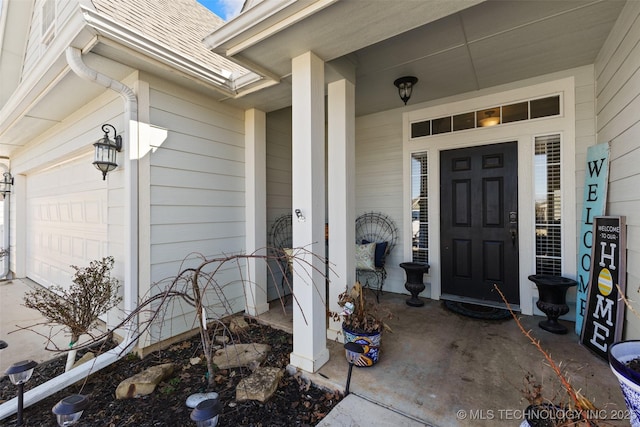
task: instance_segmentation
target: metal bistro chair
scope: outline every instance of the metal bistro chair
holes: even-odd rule
[[[283,290],[283,296],[287,294],[292,285],[293,271],[291,259],[290,259],[292,247],[292,214],[286,214],[276,218],[270,229],[268,243],[273,255],[277,261],[282,273],[281,285]]]
[[[356,244],[361,245],[369,243],[376,243],[374,255],[373,266],[369,264],[365,265],[361,263],[357,263],[356,274],[356,278],[363,286],[376,291],[376,299],[379,299],[387,273],[385,267],[386,256],[393,250],[397,242],[398,236],[398,230],[395,224],[391,218],[383,213],[375,212],[361,214],[356,220],[355,227]]]

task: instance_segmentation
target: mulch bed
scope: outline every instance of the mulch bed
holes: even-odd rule
[[[235,387],[242,378],[249,375],[250,371],[245,368],[218,370],[215,377],[215,386],[210,390],[207,385],[206,366],[199,335],[173,345],[164,350],[152,353],[143,359],[130,355],[92,375],[84,388],[75,385],[55,394],[24,410],[24,426],[58,426],[51,409],[63,397],[79,393],[89,395],[90,403],[77,426],[125,426],[149,427],[170,426],[195,426],[189,417],[192,410],[185,405],[186,398],[193,393],[216,391],[224,408],[217,425],[262,427],[273,426],[315,426],[343,397],[338,393],[317,388],[297,375],[292,376],[285,373],[274,396],[264,404],[257,401],[235,401]],[[115,400],[115,389],[121,381],[151,366],[169,362],[179,365],[172,377],[159,385],[152,395],[135,399]],[[292,348],[292,336],[288,333],[252,322],[249,328],[234,338],[236,343],[267,343],[272,349],[262,366],[286,367]],[[25,385],[26,391],[64,371],[66,357],[60,357],[37,366],[32,377]],[[15,397],[17,388],[5,376],[0,379],[0,402]],[[15,415],[0,421],[0,425],[12,426],[16,424]],[[191,366],[190,359],[201,356],[203,363]]]

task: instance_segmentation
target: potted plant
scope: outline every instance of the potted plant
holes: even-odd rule
[[[375,304],[367,300],[362,285],[357,281],[351,289],[347,289],[338,296],[338,303],[343,311],[338,314],[332,314],[335,319],[341,318],[342,322],[342,329],[345,343],[351,342],[355,342],[361,345],[364,351],[355,365],[358,366],[371,366],[378,362],[382,333],[386,330],[390,332],[392,331],[384,321],[393,317],[391,313],[383,309],[379,304]]]

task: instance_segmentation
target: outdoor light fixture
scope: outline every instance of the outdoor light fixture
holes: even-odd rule
[[[11,189],[14,182],[14,180],[9,171],[3,173],[3,179],[0,183],[0,193],[2,193],[3,197],[6,197],[6,195],[11,193]]]
[[[216,398],[214,399],[208,399],[201,402],[195,407],[190,416],[191,420],[195,421],[197,427],[214,427],[217,425],[219,416],[221,409],[219,400]]]
[[[23,426],[23,405],[24,385],[30,378],[37,363],[30,360],[27,360],[15,363],[9,367],[5,373],[13,384],[18,386],[18,398],[17,419],[16,426]]]
[[[103,173],[103,180],[105,180],[107,173],[115,169],[118,165],[116,161],[116,153],[121,151],[122,145],[122,137],[117,134],[115,127],[109,124],[105,124],[102,126],[102,130],[105,136],[92,145],[95,147],[94,166]],[[114,140],[109,139],[110,128],[113,130]]]
[[[417,83],[418,79],[413,76],[406,76],[398,78],[394,81],[394,85],[398,88],[399,95],[405,105],[406,105],[411,96],[413,87]]]
[[[8,345],[5,341],[1,340],[0,341],[0,350],[1,350],[8,347]]]
[[[354,342],[349,342],[344,344],[346,358],[349,363],[349,367],[348,372],[345,393],[346,397],[349,393],[350,381],[353,367],[355,363],[357,363],[361,356],[364,352],[362,345]]]
[[[89,401],[85,395],[75,394],[64,398],[57,403],[51,411],[56,415],[58,426],[70,426],[75,424],[78,422],[89,403]]]

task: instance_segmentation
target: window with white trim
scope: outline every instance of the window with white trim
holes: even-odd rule
[[[419,152],[411,154],[411,207],[412,229],[412,260],[415,262],[428,262],[429,257],[428,250],[428,175],[427,152]]]
[[[562,231],[561,188],[561,163],[560,134],[540,136],[535,138],[534,176],[535,190],[535,208],[536,274],[560,275],[562,270],[562,243],[561,239]]]
[[[55,35],[55,0],[44,0],[41,11],[42,13],[41,19],[42,25],[41,29],[42,39],[42,43],[47,46],[53,39]]]

